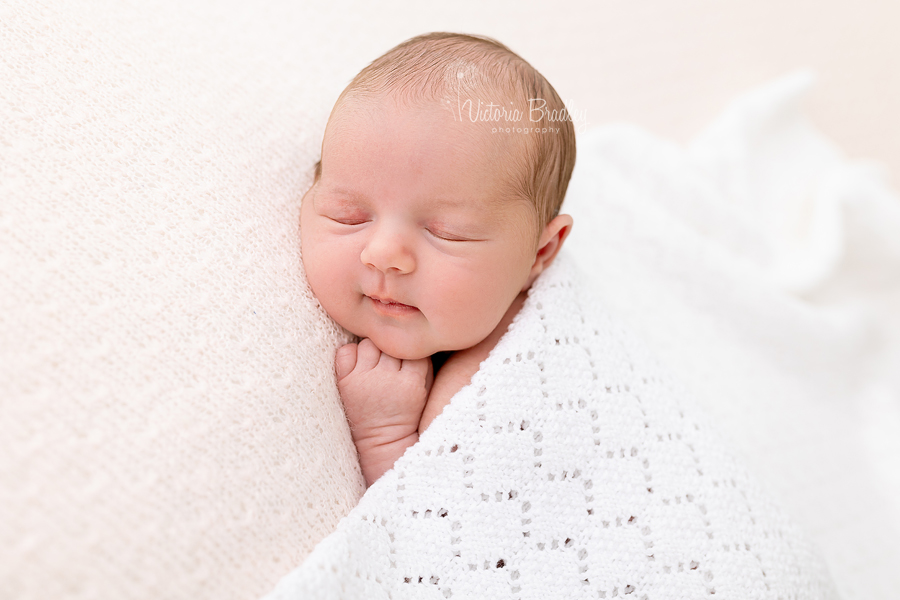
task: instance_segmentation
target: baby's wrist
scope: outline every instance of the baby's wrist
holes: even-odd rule
[[[403,455],[407,448],[415,444],[418,440],[418,433],[414,431],[408,435],[390,440],[376,437],[367,438],[356,443],[361,469],[368,487],[376,481],[387,471],[391,469],[398,458]]]
[[[407,424],[384,424],[360,426],[351,426],[351,430],[352,438],[358,449],[363,449],[368,450],[386,446],[405,439],[412,435],[417,435],[418,427],[418,422],[412,422]]]

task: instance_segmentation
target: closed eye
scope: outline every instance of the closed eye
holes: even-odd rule
[[[367,219],[353,218],[327,217],[325,217],[332,221],[344,225],[350,225],[350,226],[362,224],[368,221]]]
[[[439,230],[435,229],[426,229],[431,235],[437,238],[445,241],[456,242],[460,242],[479,241],[474,239],[460,236]]]

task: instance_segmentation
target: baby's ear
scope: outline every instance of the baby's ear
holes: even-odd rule
[[[538,275],[552,263],[570,232],[573,224],[572,216],[563,214],[552,219],[544,228],[539,239],[535,260],[523,291],[529,288]]]

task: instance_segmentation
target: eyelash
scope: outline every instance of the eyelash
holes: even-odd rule
[[[447,234],[441,234],[434,231],[426,228],[429,233],[435,237],[445,241],[454,242],[460,242],[471,241],[471,240]]]
[[[428,228],[425,228],[426,231],[433,236],[444,241],[451,242],[461,242],[474,241],[467,238],[462,238],[451,234],[441,233]],[[367,219],[347,219],[331,217],[326,217],[336,223],[348,226],[354,226],[362,224],[368,221]]]
[[[350,226],[357,225],[367,222],[365,219],[343,219],[328,217],[331,220],[337,223]]]

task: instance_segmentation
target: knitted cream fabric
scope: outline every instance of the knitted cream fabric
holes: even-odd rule
[[[296,572],[284,579],[267,599],[436,598],[633,598],[642,600],[710,597],[743,600],[758,598],[836,598],[824,567],[799,532],[728,453],[715,432],[626,331],[606,314],[566,256],[560,257],[532,286],[527,300],[508,331],[473,378],[390,471],[369,488],[362,501]]]
[[[298,232],[299,198],[310,180],[327,111],[336,94],[333,76],[309,62],[310,43],[281,22],[275,9],[257,4],[240,7],[167,2],[29,2],[0,2],[0,599],[64,598],[251,598],[267,592],[356,502],[364,487],[333,380],[332,354],[345,337],[319,308],[302,278]]]

